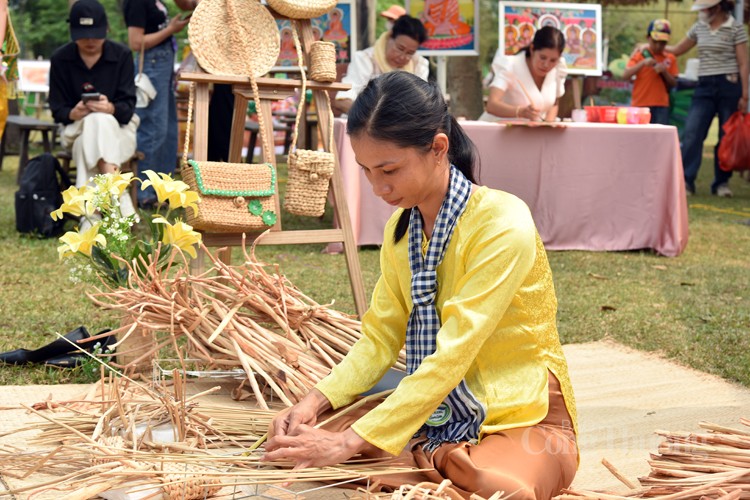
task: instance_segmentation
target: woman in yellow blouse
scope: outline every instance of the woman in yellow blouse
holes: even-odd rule
[[[513,195],[477,185],[474,180],[474,146],[451,115],[437,86],[406,72],[392,72],[371,80],[350,109],[347,127],[355,154],[375,193],[391,205],[400,207],[388,223],[381,253],[381,275],[362,323],[363,336],[343,361],[300,402],[273,419],[265,460],[291,460],[299,467],[334,465],[358,454],[369,457],[398,456],[408,465],[435,470],[377,478],[386,486],[447,478],[467,497],[474,493],[487,497],[500,490],[517,498],[549,499],[572,482],[577,467],[576,412],[567,366],[556,329],[556,301],[549,263],[527,206]],[[388,372],[405,345],[408,371],[391,395],[321,430],[313,427],[325,411],[345,407],[374,386]]]

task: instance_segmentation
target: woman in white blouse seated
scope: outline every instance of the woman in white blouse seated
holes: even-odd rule
[[[396,20],[391,29],[380,36],[373,46],[363,50],[355,52],[348,67],[347,74],[343,77],[342,82],[352,84],[351,89],[337,93],[334,106],[346,114],[353,102],[370,80],[382,74],[397,70],[403,70],[414,74],[427,82],[429,71],[429,64],[426,58],[416,54],[417,48],[427,40],[427,32],[420,20],[404,14]]]
[[[557,118],[559,98],[564,94],[564,84],[567,72],[562,53],[565,47],[565,40],[561,31],[551,26],[546,26],[536,31],[532,43],[514,55],[508,56],[501,54],[499,48],[492,62],[493,79],[490,85],[490,91],[485,113],[479,119],[489,121],[512,120],[519,119],[553,121]]]

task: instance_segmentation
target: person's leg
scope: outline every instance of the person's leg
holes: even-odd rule
[[[547,417],[540,423],[531,427],[511,429],[484,437],[478,445],[463,443],[456,445],[443,445],[432,455],[432,463],[440,475],[448,479],[465,494],[476,493],[487,498],[499,490],[516,499],[543,500],[557,495],[572,483],[578,464],[578,453],[575,436],[558,381],[551,373],[549,383],[550,406]]]
[[[170,74],[170,84],[168,89],[167,116],[166,128],[164,130],[164,140],[157,157],[158,159],[156,164],[154,170],[158,172],[173,175],[177,165],[178,153],[177,149],[178,143],[178,128],[176,108],[176,97],[174,91],[174,76]]]
[[[174,56],[171,47],[166,44],[145,51],[143,70],[149,77],[157,92],[156,96],[146,108],[137,108],[136,112],[141,120],[137,133],[137,149],[143,153],[144,157],[139,163],[139,177],[143,180],[148,179],[143,173],[148,170],[164,171],[160,164],[163,154],[162,150],[165,146],[169,121],[170,100],[174,101],[172,86],[173,60]],[[149,204],[156,200],[155,192],[150,188],[138,191],[138,198],[139,204]]]
[[[718,149],[724,134],[723,126],[733,113],[737,111],[738,101],[742,94],[742,88],[738,77],[736,82],[729,81],[726,76],[722,76],[718,83],[719,88],[718,103],[719,129],[719,139],[714,151],[714,178],[711,188],[712,194],[720,194],[724,196],[732,196],[728,186],[728,182],[732,175],[732,171],[726,172],[719,167],[718,154]]]
[[[670,112],[669,107],[659,106],[650,106],[650,112],[651,116],[650,121],[651,124],[658,124],[669,125]]]
[[[234,97],[231,85],[215,84],[209,105],[208,130],[208,146],[207,157],[208,161],[229,161],[228,155],[229,151],[233,115]]]
[[[686,120],[682,144],[682,158],[686,188],[691,192],[695,192],[695,181],[702,159],[703,144],[716,111],[716,107],[714,99],[713,81],[712,77],[702,77],[695,90]]]

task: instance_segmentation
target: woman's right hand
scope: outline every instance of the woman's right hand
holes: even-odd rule
[[[311,427],[316,424],[318,415],[326,409],[330,407],[330,402],[321,392],[316,389],[312,389],[300,402],[276,415],[270,424],[268,434],[269,439],[275,436],[281,436],[293,434],[302,423]]]
[[[71,110],[69,113],[69,119],[73,121],[77,121],[82,119],[92,112],[81,100]]]
[[[520,118],[524,118],[533,121],[541,121],[541,116],[540,112],[537,108],[532,105],[529,105],[525,107],[519,107],[517,110],[517,116]]]

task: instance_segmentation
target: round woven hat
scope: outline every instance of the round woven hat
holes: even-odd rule
[[[267,0],[268,5],[278,13],[293,19],[310,19],[318,17],[330,11],[336,6],[337,0]]]
[[[274,65],[278,57],[280,49],[280,38],[278,28],[270,12],[256,0],[202,0],[195,9],[188,26],[188,37],[192,51],[201,67],[206,71],[213,74],[257,77],[267,73]]]

